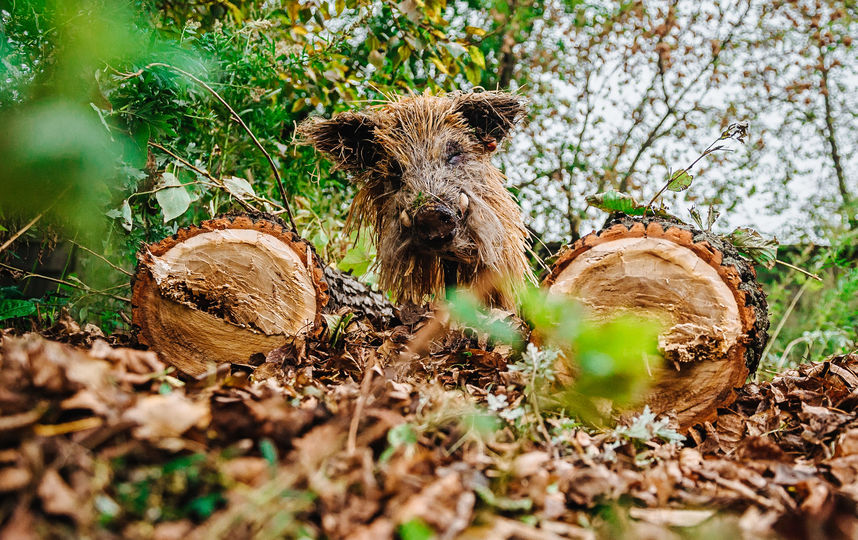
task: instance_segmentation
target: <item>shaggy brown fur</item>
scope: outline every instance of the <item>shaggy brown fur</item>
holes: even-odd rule
[[[335,160],[337,167],[352,172],[359,189],[350,209],[349,226],[368,222],[374,227],[378,256],[377,265],[381,287],[392,290],[399,299],[421,302],[426,295],[442,293],[446,284],[470,285],[485,292],[491,289],[496,303],[512,308],[515,291],[528,279],[534,279],[526,258],[527,236],[518,206],[504,186],[505,177],[489,160],[500,142],[520,119],[525,109],[521,97],[499,92],[454,93],[443,95],[421,95],[401,97],[360,112],[345,112],[329,120],[314,118],[299,125],[299,136]]]

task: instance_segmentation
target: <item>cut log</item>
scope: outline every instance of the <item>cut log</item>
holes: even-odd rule
[[[656,413],[675,412],[682,430],[715,417],[717,408],[729,405],[735,398],[734,389],[742,386],[748,374],[755,372],[767,339],[768,321],[765,296],[756,280],[755,270],[730,243],[711,234],[662,219],[625,217],[614,221],[601,231],[585,236],[561,253],[545,283],[551,293],[566,295],[581,301],[588,317],[601,320],[623,313],[643,313],[660,321],[665,329],[659,336],[659,347],[665,363],[653,372],[654,382],[646,401]]]
[[[132,293],[132,319],[139,341],[158,353],[163,360],[192,375],[200,375],[220,363],[246,363],[284,344],[289,338],[302,333],[315,333],[321,330],[321,312],[328,300],[327,285],[324,280],[322,268],[310,246],[282,225],[271,220],[245,216],[219,218],[204,222],[200,226],[180,229],[175,235],[141,250]]]

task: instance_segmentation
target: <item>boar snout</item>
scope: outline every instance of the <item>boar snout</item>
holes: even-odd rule
[[[453,239],[458,223],[458,218],[454,211],[444,204],[440,203],[429,203],[422,206],[415,214],[413,218],[413,225],[415,234],[420,242],[430,247],[440,247],[448,243]]]

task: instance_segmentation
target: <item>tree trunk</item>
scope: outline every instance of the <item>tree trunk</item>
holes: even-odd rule
[[[730,404],[735,398],[734,389],[743,385],[749,373],[755,372],[767,339],[768,321],[765,296],[757,282],[753,268],[730,243],[711,234],[662,219],[625,217],[614,221],[601,231],[585,236],[561,253],[546,281],[552,293],[568,295],[580,301],[590,317],[599,320],[624,312],[642,313],[655,318],[665,326],[659,337],[659,347],[665,363],[653,371],[654,383],[646,402],[657,413],[675,411],[682,429],[713,418],[717,408]]]
[[[235,216],[208,220],[199,226],[180,229],[175,235],[141,250],[132,295],[132,320],[139,341],[158,353],[163,360],[191,375],[201,375],[220,363],[257,363],[269,351],[281,346],[296,335],[307,334],[318,335],[322,328],[323,309],[346,307],[379,318],[392,317],[392,308],[380,294],[374,293],[351,277],[331,268],[324,269],[311,247],[275,218],[259,216]],[[339,288],[329,303],[329,281]]]

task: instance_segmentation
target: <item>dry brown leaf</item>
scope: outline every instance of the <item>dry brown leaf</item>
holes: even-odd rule
[[[10,518],[0,531],[0,540],[36,540],[40,538],[36,533],[34,516],[26,504],[20,503],[16,507]]]
[[[456,473],[449,473],[428,485],[418,493],[403,503],[395,512],[393,521],[397,523],[404,523],[416,518],[420,518],[435,529],[439,537],[449,539],[454,538],[470,524],[476,498],[473,492],[465,489],[461,477]]]
[[[629,514],[632,518],[648,522],[652,524],[673,527],[694,527],[699,525],[711,517],[715,514],[715,510],[686,510],[667,508],[639,508],[633,507],[629,509]]]
[[[48,469],[44,474],[39,484],[37,492],[42,502],[42,507],[48,514],[59,515],[63,515],[74,518],[77,518],[81,509],[81,501],[74,491],[62,478],[56,470],[52,469]]]
[[[21,490],[29,484],[32,476],[29,470],[23,467],[3,467],[0,471],[0,493],[6,493]]]
[[[162,439],[179,437],[194,426],[203,427],[209,423],[210,419],[209,405],[205,402],[195,402],[178,392],[173,392],[167,395],[156,395],[142,397],[133,408],[127,410],[123,416],[123,420],[134,422],[139,425],[133,430],[134,437],[152,441],[158,441]]]

